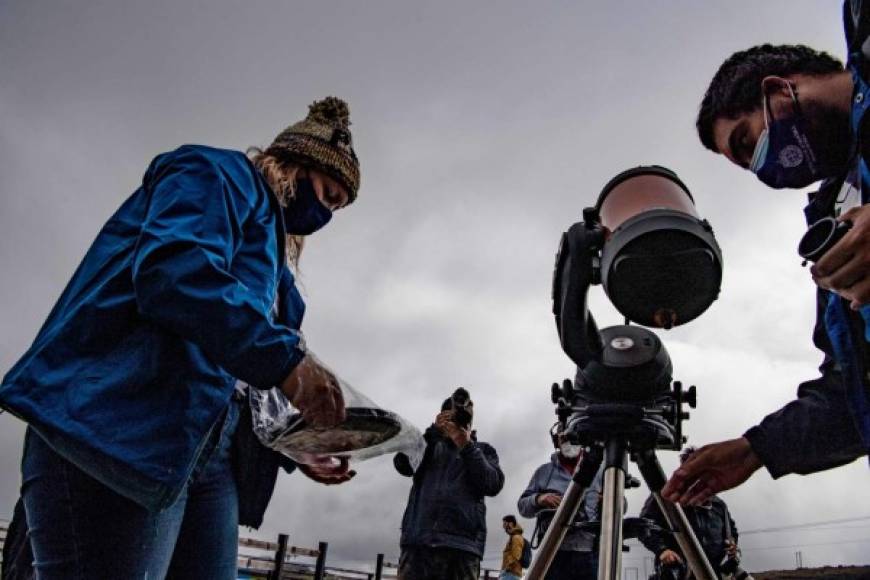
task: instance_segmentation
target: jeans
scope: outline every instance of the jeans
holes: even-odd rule
[[[499,576],[499,580],[521,580],[521,576],[516,575],[511,572],[506,571],[502,571]]]
[[[597,554],[593,552],[581,552],[565,550],[560,550],[556,554],[545,578],[547,580],[596,580],[598,563]]]
[[[184,491],[176,502],[164,511],[152,512],[111,490],[60,456],[32,429],[27,429],[22,464],[22,489],[34,558],[34,566],[38,580],[205,578],[217,580],[234,580],[237,576],[238,528],[238,498],[232,473],[230,452],[232,436],[238,420],[238,403],[231,402],[221,425],[210,437]]]

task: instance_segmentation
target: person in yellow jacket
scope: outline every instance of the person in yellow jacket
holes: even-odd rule
[[[523,530],[513,515],[506,515],[503,519],[503,528],[509,537],[503,552],[503,558],[499,580],[521,580],[523,571],[523,567],[521,563],[524,545]]]

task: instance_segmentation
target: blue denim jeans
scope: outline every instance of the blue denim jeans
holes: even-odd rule
[[[238,501],[230,454],[232,436],[238,420],[238,405],[231,402],[220,429],[214,430],[184,491],[173,505],[159,512],[152,512],[106,487],[60,456],[32,429],[27,429],[22,466],[22,488],[37,578],[43,580],[202,578],[228,580],[237,578],[238,524]]]

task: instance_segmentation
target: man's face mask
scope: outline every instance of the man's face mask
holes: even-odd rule
[[[320,229],[330,221],[333,212],[320,201],[317,195],[312,182],[309,178],[301,177],[296,179],[295,188],[295,195],[282,210],[286,232],[295,235],[308,235]]]
[[[575,445],[566,441],[560,444],[560,454],[564,457],[568,459],[573,459],[579,457],[582,451],[583,447],[580,445]]]
[[[819,164],[817,154],[809,139],[808,122],[801,110],[794,87],[789,82],[788,87],[793,102],[794,114],[790,117],[782,119],[774,119],[770,107],[769,97],[762,86],[765,127],[756,145],[749,169],[764,183],[773,188],[801,188],[831,175]]]

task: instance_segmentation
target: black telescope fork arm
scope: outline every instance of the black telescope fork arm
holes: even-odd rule
[[[718,577],[706,557],[694,532],[691,527],[681,506],[666,500],[661,495],[661,491],[667,480],[653,449],[647,449],[636,454],[634,458],[646,483],[665,517],[668,526],[678,543],[682,552],[686,558],[688,566],[697,580],[716,580]]]
[[[581,368],[585,367],[589,362],[600,358],[603,346],[594,318],[588,308],[587,297],[589,287],[597,282],[593,260],[603,241],[603,233],[600,227],[596,227],[594,223],[580,222],[574,224],[563,234],[554,274],[553,287],[553,310],[560,342],[565,353]]]
[[[525,575],[526,580],[543,580],[556,554],[582,503],[582,499],[585,492],[591,485],[599,468],[602,458],[602,451],[600,447],[594,446],[589,450],[573,475],[572,480],[536,552],[530,567]]]

